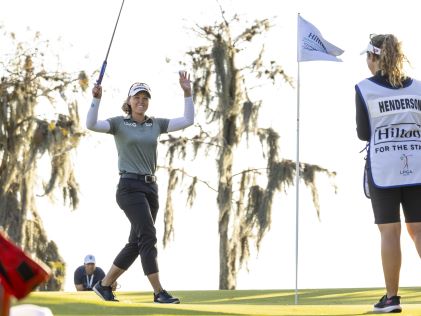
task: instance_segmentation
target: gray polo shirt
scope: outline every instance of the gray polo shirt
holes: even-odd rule
[[[167,132],[169,119],[149,117],[142,124],[134,121],[129,117],[118,116],[107,119],[110,124],[110,129],[108,133],[114,135],[114,138],[118,154],[118,164],[119,172],[125,172],[141,174],[154,174],[157,166],[157,145],[160,134]]]

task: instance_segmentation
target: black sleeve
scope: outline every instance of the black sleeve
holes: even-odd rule
[[[83,276],[84,276],[82,271],[79,266],[79,268],[76,269],[74,273],[74,284],[83,284]]]
[[[100,281],[105,278],[105,274],[103,270],[99,267],[96,267],[95,271],[97,279],[99,280],[97,281]]]
[[[356,93],[355,101],[356,105],[356,118],[357,132],[358,138],[362,140],[369,141],[371,135],[370,134],[370,128],[368,114],[365,106],[363,102],[359,93]]]

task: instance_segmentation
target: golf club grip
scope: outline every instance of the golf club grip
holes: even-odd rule
[[[101,70],[99,75],[99,79],[98,77],[96,84],[99,85],[102,83],[103,75],[104,77],[106,67],[107,65],[107,61],[105,60],[102,65]]]

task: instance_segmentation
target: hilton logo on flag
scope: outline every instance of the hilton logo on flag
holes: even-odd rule
[[[326,54],[327,50],[321,39],[315,34],[311,33],[309,33],[307,37],[304,39],[303,40],[303,45],[305,49],[310,50],[325,52]]]
[[[297,40],[297,62],[308,61],[322,60],[329,61],[341,61],[337,56],[341,55],[344,51],[326,40],[315,26],[298,15]]]

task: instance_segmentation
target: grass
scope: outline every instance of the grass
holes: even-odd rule
[[[299,290],[299,305],[294,305],[295,292],[290,290],[247,290],[225,291],[175,291],[170,293],[180,298],[182,304],[176,305],[160,305],[151,303],[152,296],[150,292],[117,292],[119,302],[103,302],[92,292],[33,292],[25,299],[14,304],[34,304],[51,308],[55,316],[114,316],[147,315],[152,316],[165,315],[174,316],[178,315],[193,316],[244,316],[248,315],[265,316],[305,316],[324,315],[328,316],[347,315],[371,315],[372,306],[384,293],[384,289],[326,289],[316,290]],[[421,288],[403,288],[399,291],[402,298],[403,315],[421,316]]]

